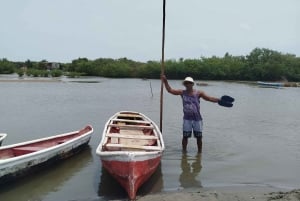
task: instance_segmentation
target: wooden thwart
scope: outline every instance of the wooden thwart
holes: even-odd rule
[[[157,136],[145,135],[130,135],[114,134],[106,134],[107,137],[120,138],[136,139],[143,140],[150,140],[154,139],[157,140],[158,138]]]
[[[152,129],[155,128],[153,126],[149,126],[137,125],[124,125],[112,124],[107,125],[110,127],[128,128],[132,128],[143,129],[145,128]]]
[[[112,119],[112,121],[119,122],[127,122],[138,123],[151,124],[151,122],[147,121],[140,120],[136,120],[122,119]]]
[[[123,113],[119,114],[116,116],[121,117],[137,117],[142,118],[142,116],[138,114],[132,113],[126,113],[122,114]]]
[[[117,144],[111,144],[109,143],[104,146],[110,148],[132,148],[137,149],[148,150],[157,151],[161,151],[161,147],[155,146],[147,146],[137,145],[133,145]]]

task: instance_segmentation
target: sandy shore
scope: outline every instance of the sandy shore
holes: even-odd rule
[[[183,191],[169,192],[158,194],[152,194],[137,198],[138,201],[154,201],[152,200],[161,201],[300,201],[300,189],[296,190],[288,191],[281,191],[272,189],[256,187],[251,188],[245,187],[239,188],[225,188],[209,189],[187,190]]]

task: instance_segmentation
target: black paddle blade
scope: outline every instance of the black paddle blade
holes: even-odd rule
[[[227,95],[223,95],[221,98],[222,101],[229,102],[231,103],[234,102],[235,99],[232,97]]]
[[[224,101],[221,99],[222,100],[218,101],[218,103],[220,106],[227,107],[231,107],[234,105],[230,102]]]

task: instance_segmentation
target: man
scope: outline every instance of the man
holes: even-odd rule
[[[180,95],[182,99],[184,116],[183,117],[183,129],[182,148],[183,152],[187,151],[188,138],[191,138],[192,132],[197,141],[198,153],[202,153],[202,128],[203,126],[202,117],[200,113],[200,98],[203,98],[204,100],[216,103],[220,101],[220,99],[212,96],[208,96],[205,92],[193,89],[194,81],[192,77],[186,77],[183,83],[184,87],[185,85],[185,90],[179,89],[175,89],[171,88],[169,84],[165,75],[162,75],[161,78],[164,83],[166,90],[170,93],[174,95]]]

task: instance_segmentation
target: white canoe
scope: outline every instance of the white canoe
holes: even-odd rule
[[[90,140],[93,130],[92,126],[88,125],[80,130],[75,131],[44,138],[24,142],[0,147],[0,184],[12,181],[29,173],[33,172],[50,164],[69,157],[77,153],[81,150],[86,147]]]

